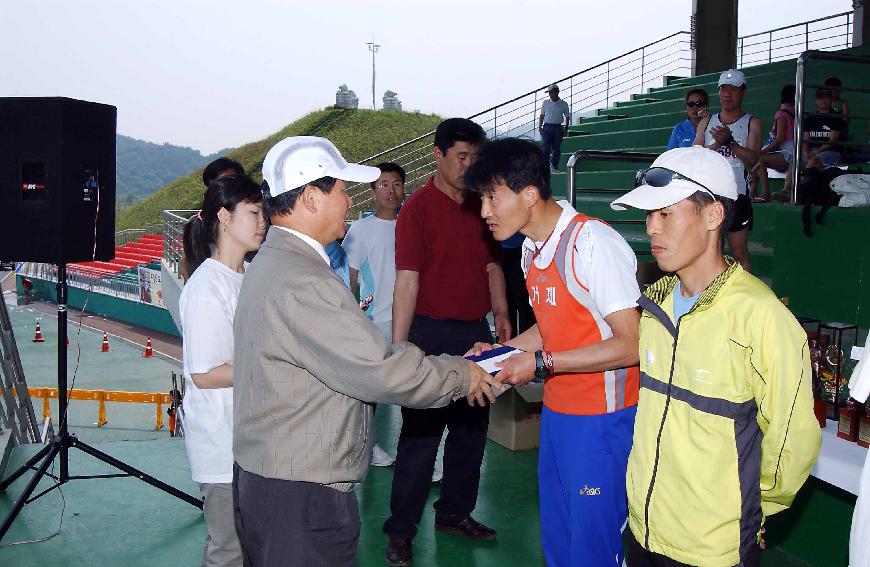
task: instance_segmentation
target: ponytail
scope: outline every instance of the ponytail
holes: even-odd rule
[[[185,257],[189,267],[189,273],[192,274],[207,258],[211,256],[211,250],[210,245],[212,241],[211,234],[213,232],[206,227],[200,213],[198,213],[190,218],[184,227],[183,236],[183,248]]]

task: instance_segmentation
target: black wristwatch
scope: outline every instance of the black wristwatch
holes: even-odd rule
[[[544,360],[543,352],[539,350],[535,352],[535,357],[536,367],[534,372],[534,376],[538,379],[542,379],[546,378],[550,375],[550,371],[546,364]]]

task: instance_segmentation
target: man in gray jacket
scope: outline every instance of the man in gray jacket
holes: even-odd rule
[[[353,486],[364,480],[372,450],[372,402],[420,408],[440,407],[465,395],[470,403],[494,402],[488,375],[476,365],[457,356],[428,356],[407,342],[390,345],[360,309],[353,295],[331,269],[324,245],[344,236],[345,218],[351,202],[344,181],[369,182],[379,177],[379,169],[347,163],[329,140],[315,137],[295,137],[282,140],[267,153],[263,168],[266,213],[273,223],[266,239],[244,277],[235,317],[234,390],[234,483],[237,529],[248,566],[355,566],[360,524]]]

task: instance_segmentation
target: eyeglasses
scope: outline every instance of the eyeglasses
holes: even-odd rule
[[[666,186],[676,179],[681,179],[699,186],[715,200],[718,200],[718,196],[703,184],[672,170],[660,167],[656,167],[645,170],[639,170],[636,175],[635,182],[635,187],[642,185],[646,185],[659,188]]]
[[[703,107],[707,106],[707,103],[702,101],[686,101],[686,106],[692,108],[696,108]]]

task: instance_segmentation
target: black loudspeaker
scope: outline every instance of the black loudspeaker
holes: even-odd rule
[[[114,257],[115,193],[116,107],[108,105],[65,98],[0,98],[0,260],[33,261],[57,264],[93,260],[109,260]]]

